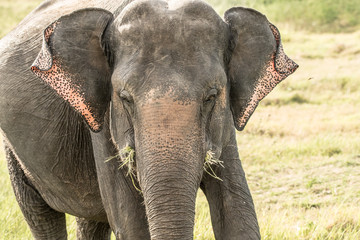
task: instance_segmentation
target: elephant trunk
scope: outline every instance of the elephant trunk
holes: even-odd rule
[[[152,240],[167,239],[193,239],[193,232],[195,209],[196,194],[200,183],[204,156],[204,141],[200,133],[197,117],[192,106],[178,104],[167,104],[168,100],[162,103],[152,104],[148,106],[144,106],[139,115],[140,130],[135,132],[136,145],[137,153],[136,158],[140,184],[143,192],[151,237]]]

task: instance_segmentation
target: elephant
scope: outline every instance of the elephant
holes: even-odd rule
[[[111,232],[119,239],[173,239],[193,239],[196,194],[200,188],[208,200],[215,239],[261,239],[253,201],[239,157],[236,139],[236,130],[242,131],[259,102],[280,82],[296,70],[298,65],[285,55],[278,29],[262,14],[252,9],[237,7],[227,10],[222,19],[207,3],[200,0],[122,0],[47,0],[33,11],[11,32],[0,40],[0,126],[3,136],[11,183],[20,208],[35,239],[67,239],[65,212],[77,217],[77,239],[110,239]]]

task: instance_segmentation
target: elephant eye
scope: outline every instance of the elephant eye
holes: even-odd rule
[[[119,94],[120,99],[123,101],[127,103],[132,103],[133,101],[133,99],[129,92],[125,90],[122,90]]]
[[[205,102],[209,102],[213,101],[216,97],[218,92],[217,89],[213,89],[215,88],[211,89],[208,93],[205,98]]]

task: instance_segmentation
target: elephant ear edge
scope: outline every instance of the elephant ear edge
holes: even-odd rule
[[[273,57],[274,59],[275,71],[280,75],[281,81],[283,80],[295,71],[299,66],[291,59],[285,54],[281,41],[281,36],[279,31],[277,27],[269,22],[269,26],[274,36],[275,40],[277,44],[277,48],[275,56]]]
[[[81,115],[92,131],[97,132],[101,130],[104,120],[104,115],[108,104],[110,100],[110,69],[104,52],[102,48],[102,36],[106,28],[113,18],[111,13],[102,9],[83,9],[61,17],[46,28],[43,33],[43,40],[41,49],[37,57],[31,67],[32,72],[41,79],[48,85],[76,111]]]
[[[285,54],[281,42],[280,33],[276,27],[268,21],[264,15],[252,9],[237,7],[228,10],[225,14],[225,22],[229,25],[231,33],[233,37],[231,44],[231,52],[232,56],[229,63],[229,73],[231,88],[230,95],[231,109],[233,113],[234,123],[237,130],[242,131],[259,103],[274,87],[297,69],[298,65]],[[255,64],[249,64],[246,58],[252,59]]]

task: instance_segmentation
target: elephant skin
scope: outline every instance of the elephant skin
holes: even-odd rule
[[[196,194],[200,187],[208,199],[215,239],[261,239],[253,202],[238,154],[235,129],[242,130],[260,101],[281,81],[296,70],[297,65],[284,54],[278,29],[267,20],[265,16],[255,10],[239,7],[228,9],[223,19],[207,4],[199,0],[191,1],[162,0],[108,1],[65,0],[61,1],[46,1],[33,11],[11,32],[0,41],[0,127],[4,136],[10,177],[16,198],[35,239],[67,239],[65,213],[77,216],[77,239],[109,239],[112,230],[117,239],[193,239]],[[128,166],[119,168],[123,148],[135,150],[134,176],[128,174]],[[204,160],[210,155],[221,164],[211,166],[216,178],[204,170]]]

